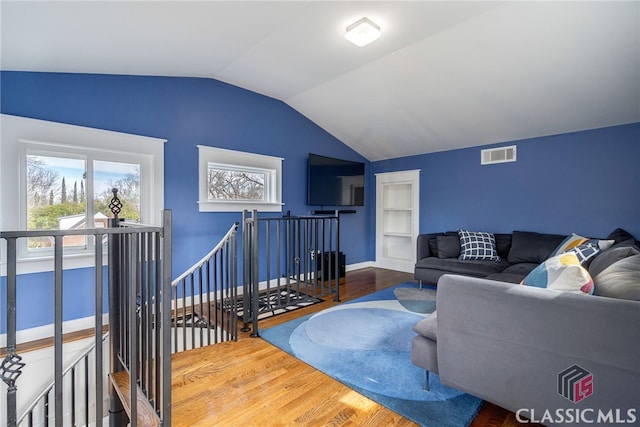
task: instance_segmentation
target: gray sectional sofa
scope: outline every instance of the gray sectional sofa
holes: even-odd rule
[[[423,235],[418,244],[418,254],[429,254],[416,263],[416,278],[429,283],[437,282],[436,311],[415,325],[411,356],[413,363],[426,370],[428,390],[429,372],[438,374],[442,383],[494,403],[516,413],[517,420],[525,423],[529,420],[547,425],[589,425],[640,424],[640,246],[627,232],[617,229],[607,237],[616,243],[592,259],[586,267],[592,278],[594,295],[519,285],[520,281],[552,252],[565,236],[520,232],[494,237],[502,261],[468,262],[449,256],[438,257],[439,251],[453,250],[445,243],[439,248],[432,240],[447,233]],[[521,245],[528,241],[532,245],[527,249]]]
[[[443,384],[466,392],[514,412],[520,422],[534,421],[547,425],[614,425],[616,420],[640,426],[640,301],[629,300],[562,292],[472,277],[445,275],[439,280],[437,294],[437,311],[417,324],[414,329],[418,334],[412,341],[412,360],[414,364],[438,374]],[[559,389],[562,373],[577,365],[592,377],[586,384],[569,383],[563,394],[576,391],[575,387],[582,387],[572,396],[565,397]],[[577,401],[582,391],[584,399]],[[605,422],[590,422],[599,418]]]
[[[445,274],[458,274],[473,277],[479,277],[513,283],[519,283],[535,268],[541,263],[547,260],[549,256],[567,236],[563,235],[525,231],[515,231],[510,234],[504,234],[494,233],[496,249],[501,261],[479,260],[462,260],[458,259],[460,252],[460,243],[458,232],[451,231],[444,233],[432,233],[420,234],[417,239],[417,261],[414,268],[414,278],[422,283],[436,285],[440,277]],[[640,246],[639,242],[629,233],[621,229],[616,229],[607,236],[604,240],[613,240],[614,247],[625,246]]]

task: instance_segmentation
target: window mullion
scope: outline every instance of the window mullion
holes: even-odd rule
[[[94,159],[87,155],[85,167],[85,194],[87,222],[87,228],[95,228],[94,215],[95,217],[94,208]],[[93,252],[95,245],[95,239],[88,239],[87,245],[89,250]]]

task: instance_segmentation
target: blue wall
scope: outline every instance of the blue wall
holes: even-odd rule
[[[17,276],[16,280],[17,294],[17,304],[16,308],[17,322],[17,329],[20,330],[54,323],[54,279],[52,274],[48,272]],[[93,316],[95,312],[95,269],[79,269],[65,270],[62,277],[63,285],[63,321],[68,321]],[[2,276],[0,282],[0,333],[4,335],[7,331],[5,308],[7,304],[6,297],[6,277]],[[106,266],[103,270],[103,300],[102,309],[103,313],[108,313],[108,274]]]
[[[283,157],[283,193],[284,209],[296,214],[305,214],[316,208],[307,206],[307,157],[309,152],[356,161],[366,161],[361,156],[283,102],[211,79],[42,73],[2,72],[1,113],[168,139],[165,149],[165,208],[173,210],[175,255],[173,272],[176,276],[197,261],[213,247],[234,222],[242,219],[239,213],[199,213],[197,205],[198,189],[197,144]],[[365,208],[358,208],[358,214],[343,216],[344,227],[349,230],[350,238],[343,239],[342,249],[347,255],[349,264],[369,260],[366,238],[368,227]]]
[[[605,237],[618,226],[640,239],[640,123],[498,144],[493,146],[517,145],[517,162],[480,166],[480,149],[494,146],[463,149],[376,162],[372,163],[372,173],[414,169],[421,169],[420,188],[420,232],[433,232],[466,228],[480,231],[507,232],[522,230],[566,234],[575,233],[596,237]]]
[[[7,114],[168,139],[165,148],[165,208],[173,210],[173,277],[177,276],[212,249],[233,223],[241,220],[241,213],[198,213],[198,161],[196,145],[205,145],[283,157],[283,192],[284,210],[290,210],[292,214],[307,214],[320,207],[307,205],[307,159],[309,152],[333,157],[366,162],[364,158],[283,102],[211,79],[50,73],[4,72],[0,76],[1,97],[0,112]],[[346,254],[348,264],[370,260],[368,234],[370,217],[365,213],[370,201],[366,199],[365,206],[356,208],[357,214],[342,216],[343,236],[340,249]],[[47,279],[38,274],[30,278],[34,291],[40,288]],[[69,303],[69,318],[83,317],[84,311]],[[40,319],[31,317],[20,324],[20,328],[41,325]],[[44,297],[39,301],[32,301],[33,308],[52,304]]]
[[[465,228],[498,232],[526,230],[567,234],[573,232],[594,236],[605,236],[615,228],[622,227],[640,239],[640,123],[500,144],[518,146],[518,162],[484,166],[480,163],[480,147],[368,163],[359,155],[300,114],[280,101],[211,79],[14,72],[1,72],[1,113],[168,139],[165,149],[165,207],[174,210],[174,278],[203,256],[241,215],[237,213],[199,213],[196,202],[198,195],[196,144],[207,145],[284,157],[283,169],[285,209],[295,214],[307,213],[316,207],[307,206],[306,173],[308,152],[365,162],[367,170],[365,207],[356,208],[358,214],[342,216],[342,248],[349,264],[373,260],[375,256],[375,173],[421,168],[420,231],[427,232]],[[31,316],[18,322],[20,329],[50,323],[50,295],[39,291],[51,281],[43,274],[23,279],[22,289],[29,287]],[[75,300],[66,302],[65,320],[87,316],[89,311]],[[68,282],[82,282],[79,271],[70,274]],[[0,306],[4,307],[4,283],[0,282]],[[79,289],[76,294],[88,299]]]

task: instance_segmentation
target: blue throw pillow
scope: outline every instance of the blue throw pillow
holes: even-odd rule
[[[497,253],[495,237],[492,233],[482,232],[475,232],[464,230],[460,230],[458,231],[460,242],[460,255],[457,259],[464,260],[481,260],[500,261],[501,259]]]

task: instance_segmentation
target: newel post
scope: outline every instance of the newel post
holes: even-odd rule
[[[16,353],[16,347],[17,325],[16,320],[17,290],[16,283],[17,271],[16,267],[17,253],[17,249],[16,238],[7,238],[7,271],[6,282],[7,286],[6,293],[7,309],[6,313],[7,329],[7,354],[0,364],[0,377],[7,386],[6,403],[7,401],[7,427],[15,427],[17,424],[17,390],[16,381],[22,373],[22,368],[26,365],[22,361],[22,357]]]
[[[123,369],[118,358],[121,326],[120,321],[121,315],[120,311],[121,301],[121,260],[120,258],[123,235],[115,234],[109,234],[108,239],[108,273],[109,313],[109,349],[110,373],[120,372]],[[120,400],[113,386],[109,386],[109,426],[114,427],[126,425],[127,418]],[[113,214],[113,218],[109,220],[109,228],[118,228],[120,221],[118,217],[122,207],[122,203],[117,196],[118,189],[112,189],[113,197],[108,205]]]

